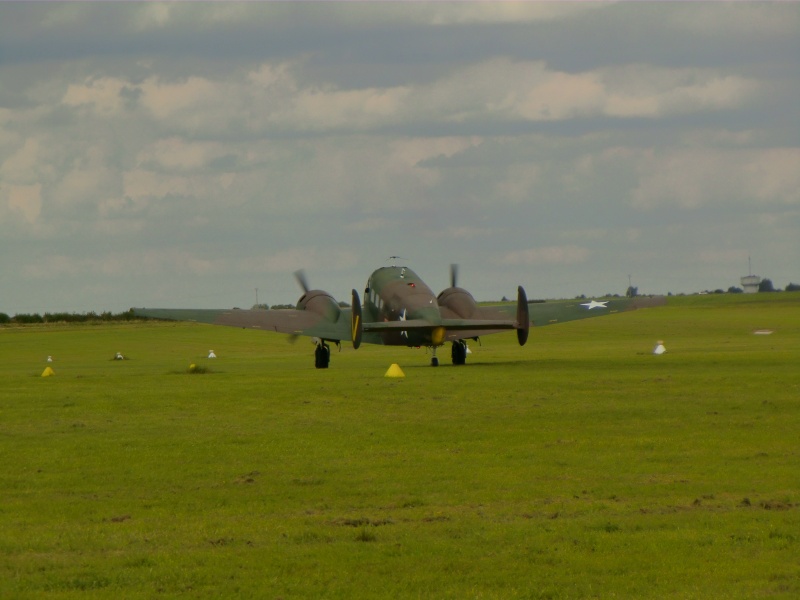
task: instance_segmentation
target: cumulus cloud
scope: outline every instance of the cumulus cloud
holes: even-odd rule
[[[510,2],[479,2],[439,3],[435,2],[428,5],[427,10],[431,13],[430,22],[435,25],[443,25],[481,23],[521,23],[542,21],[547,22],[573,17],[597,8],[600,3]]]
[[[7,198],[7,205],[11,212],[20,215],[27,223],[32,224],[37,221],[41,213],[42,204],[41,191],[41,184],[36,184],[30,185],[11,185],[6,192]]]
[[[547,122],[602,116],[625,118],[651,118],[744,106],[757,94],[757,83],[746,78],[709,69],[674,69],[638,64],[573,73],[550,69],[544,61],[516,61],[503,57],[461,67],[447,77],[426,84],[345,89],[329,84],[301,83],[297,73],[303,63],[295,62],[263,63],[250,70],[213,78],[193,74],[175,81],[152,76],[140,83],[109,77],[88,79],[68,86],[61,102],[70,107],[91,107],[100,118],[118,115],[126,106],[131,94],[156,120],[194,136],[233,133],[303,132],[359,131],[382,130],[422,121],[460,123],[516,121]]]
[[[780,35],[795,35],[800,25],[800,15],[797,10],[775,11],[760,3],[740,2],[726,3],[722,10],[717,6],[701,3],[684,7],[676,6],[675,10],[665,15],[665,23],[674,28],[687,30],[702,35],[713,33],[729,36],[747,36],[755,34]]]
[[[212,81],[206,78],[198,76],[189,76],[184,80],[177,82],[162,81],[156,77],[149,78],[137,87],[141,94],[141,102],[157,119],[168,120],[182,117],[190,121],[197,118],[198,112],[212,110],[220,105],[230,101],[233,97],[225,95],[226,81]]]
[[[728,74],[712,69],[673,69],[655,68],[648,65],[635,64],[618,68],[605,69],[599,74],[607,93],[604,103],[604,112],[610,116],[625,117],[653,117],[720,109],[728,109],[748,104],[758,92],[759,84],[755,80]]]
[[[104,77],[96,79],[87,79],[82,82],[68,85],[61,102],[68,106],[77,107],[87,106],[94,110],[95,114],[102,117],[112,117],[119,114],[124,105],[124,96],[122,92],[126,87],[127,83],[117,78]]]
[[[471,84],[473,98],[481,99],[489,111],[508,118],[514,117],[532,121],[549,121],[598,116],[650,118],[715,109],[730,108],[746,104],[757,91],[757,82],[742,77],[728,75],[709,69],[673,69],[637,64],[577,73],[566,73],[548,69],[544,62],[515,62],[503,58],[472,67],[457,75],[451,87],[457,90]]]
[[[791,204],[800,204],[800,150],[795,148],[753,149],[707,149],[690,148],[660,152],[647,152],[638,158],[639,183],[632,193],[632,205],[638,208],[650,209],[660,205],[670,205],[692,209],[707,205],[768,203]]]
[[[154,170],[161,170],[167,172],[181,172],[190,173],[209,168],[210,164],[222,157],[229,155],[231,146],[217,141],[193,141],[174,136],[158,139],[148,146],[140,151],[137,157],[138,164],[147,165]]]
[[[243,3],[210,3],[188,10],[179,3],[148,3],[133,11],[132,26],[139,30],[160,29],[168,25],[179,27],[192,23],[206,25],[227,24],[246,25],[267,19],[281,24],[301,19],[311,23],[337,24],[344,27],[365,27],[386,23],[441,26],[476,24],[551,22],[575,17],[600,7],[602,3],[500,2],[441,2],[421,3],[410,10],[402,3],[377,3],[368,10],[361,10],[344,3],[315,3],[310,8],[299,3]]]
[[[136,29],[143,30],[154,28],[162,28],[168,24],[172,19],[174,12],[179,5],[173,3],[159,2],[150,2],[139,6],[135,16],[132,20],[133,25]]]
[[[16,183],[31,183],[39,181],[39,170],[42,163],[42,156],[40,150],[40,142],[38,138],[34,137],[29,137],[23,141],[22,145],[11,152],[14,152],[0,164],[0,174],[4,181]]]

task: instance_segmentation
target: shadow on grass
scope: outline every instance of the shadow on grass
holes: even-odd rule
[[[437,367],[433,367],[428,363],[405,365],[401,366],[404,370],[409,369],[456,369],[461,370],[490,369],[500,367],[505,367],[517,365],[520,366],[527,366],[533,368],[540,367],[554,361],[513,360],[481,363],[483,362],[474,362],[463,365],[441,364]]]

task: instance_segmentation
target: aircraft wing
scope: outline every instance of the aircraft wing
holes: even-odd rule
[[[529,304],[529,313],[532,326],[541,326],[555,324],[581,319],[596,317],[650,307],[664,305],[667,300],[662,296],[656,297],[612,298],[597,300],[580,299],[576,300],[535,303]]]
[[[580,299],[537,302],[528,303],[528,309],[531,326],[542,326],[589,318],[597,317],[644,308],[664,305],[667,301],[662,295],[653,297],[616,298],[607,298],[599,300]],[[492,315],[504,315],[508,318],[513,318],[517,308],[511,304],[502,306],[489,306],[480,308],[481,316]]]
[[[329,340],[350,340],[352,335],[350,325],[350,309],[342,309],[340,317],[335,321],[328,320],[320,314],[309,311],[290,309],[273,310],[213,309],[163,309],[133,308],[133,315],[149,318],[182,321],[187,321],[243,328],[314,337]]]

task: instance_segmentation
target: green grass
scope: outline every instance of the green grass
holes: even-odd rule
[[[424,350],[370,346],[333,352],[330,370],[313,369],[313,346],[303,339],[292,346],[280,335],[193,324],[56,325],[0,328],[0,598],[209,598],[795,598],[800,596],[800,294],[675,297],[664,307],[532,330],[528,346],[519,349],[513,334],[486,337],[462,367],[452,367],[445,351],[439,369],[430,368]],[[406,371],[404,380],[382,377],[394,361]],[[42,378],[46,355],[53,355],[55,376]],[[651,355],[657,340],[664,340],[667,354]],[[773,329],[773,335],[753,335],[756,329]],[[120,350],[129,360],[111,360]],[[220,358],[205,359],[211,347]]]

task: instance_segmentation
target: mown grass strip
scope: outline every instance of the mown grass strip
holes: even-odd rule
[[[22,598],[195,596],[373,598],[784,597],[800,595],[798,458],[796,439],[800,424],[800,296],[786,293],[748,297],[673,298],[667,307],[535,330],[527,347],[519,348],[513,336],[489,336],[473,349],[467,366],[430,369],[424,351],[366,346],[334,353],[329,371],[313,370],[313,346],[262,333],[188,324],[129,324],[94,326],[38,326],[0,329],[0,486],[0,596]],[[393,361],[407,373],[402,381],[382,377]],[[40,378],[48,354],[54,356],[55,377]],[[668,353],[655,357],[650,351],[663,338]],[[187,370],[192,363],[207,371],[198,377]],[[759,327],[774,330],[769,336],[752,334]],[[111,360],[119,350],[128,360]],[[220,358],[206,359],[210,347]]]

